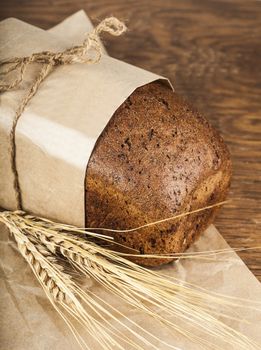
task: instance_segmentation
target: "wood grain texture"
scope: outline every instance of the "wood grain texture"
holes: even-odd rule
[[[209,0],[194,1],[190,0],[133,0],[125,1],[115,0],[75,1],[59,0],[46,1],[34,0],[1,0],[0,19],[15,17],[46,29],[80,9],[84,9],[95,23],[104,17],[112,14],[126,21],[130,31],[123,38],[105,38],[105,44],[112,56],[168,77],[174,83],[176,91],[185,97],[201,111],[222,134],[231,151],[233,164],[233,179],[230,195],[232,202],[222,209],[216,221],[216,225],[224,237],[232,247],[248,247],[261,246],[261,163],[261,21],[261,1],[231,0],[233,1]],[[244,251],[240,255],[255,275],[261,280],[261,251]]]

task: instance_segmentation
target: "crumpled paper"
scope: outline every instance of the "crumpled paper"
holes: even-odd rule
[[[17,250],[15,245],[8,235],[8,230],[0,224],[0,283],[1,287],[0,302],[0,350],[26,350],[30,349],[37,350],[61,350],[78,349],[77,343],[62,319],[51,305],[27,264]],[[261,285],[236,253],[229,252],[221,255],[215,255],[211,261],[196,259],[180,260],[159,268],[160,272],[167,277],[172,276],[197,285],[210,291],[227,295],[261,302]],[[121,311],[132,320],[145,327],[162,339],[183,350],[196,350],[200,348],[193,344],[189,340],[153,321],[141,312],[128,306],[105,290],[95,282],[87,278],[85,287],[111,304],[117,309]],[[234,316],[238,319],[227,321],[229,325],[261,344],[261,314],[255,310],[245,309],[234,309]],[[82,11],[63,22],[64,28],[54,27],[51,31],[53,35],[62,35],[61,31],[66,29],[69,39],[74,43],[78,40],[80,41],[88,26],[88,20]],[[190,249],[191,252],[208,251],[230,248],[212,224]],[[92,350],[97,350],[101,347],[93,340],[88,339]],[[154,344],[159,350],[167,348],[161,341]],[[231,346],[222,344],[222,349],[237,350]],[[160,313],[164,316],[164,311],[156,310]],[[68,30],[74,28],[73,32]]]

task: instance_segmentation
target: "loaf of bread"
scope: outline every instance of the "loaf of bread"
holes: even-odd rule
[[[139,88],[118,108],[98,140],[89,161],[86,176],[86,227],[103,227],[115,229],[128,229],[216,203],[224,200],[229,186],[231,174],[231,164],[228,150],[221,137],[197,111],[161,82],[155,82]],[[142,254],[164,254],[182,252],[202,233],[213,220],[217,209],[213,208],[175,220],[132,232],[112,234],[116,241],[126,246],[136,249]],[[144,265],[151,266],[158,265],[171,260],[146,258],[134,260]]]

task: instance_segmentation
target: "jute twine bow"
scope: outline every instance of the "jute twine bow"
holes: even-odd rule
[[[114,36],[118,36],[125,32],[127,28],[124,23],[123,23],[114,17],[108,17],[103,20],[94,30],[87,34],[86,38],[81,45],[72,47],[63,51],[55,53],[50,51],[45,51],[33,54],[27,57],[18,57],[1,62],[0,63],[0,67],[7,66],[7,69],[0,72],[1,76],[6,76],[10,73],[15,71],[16,77],[11,83],[0,82],[0,92],[5,92],[16,88],[20,85],[24,78],[25,73],[28,67],[33,63],[44,64],[37,77],[30,88],[28,92],[22,100],[16,111],[11,128],[10,137],[10,145],[11,165],[14,177],[14,185],[17,207],[20,211],[22,208],[22,200],[18,174],[16,164],[16,155],[15,132],[17,123],[26,106],[37,91],[40,85],[50,72],[56,67],[62,65],[78,63],[93,64],[100,60],[102,52],[102,47],[99,38],[99,33],[106,32]],[[88,57],[87,55],[91,50],[94,55],[92,57]]]

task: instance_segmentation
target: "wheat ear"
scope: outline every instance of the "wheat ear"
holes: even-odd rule
[[[101,349],[108,350],[116,349],[125,350],[126,344],[131,346],[132,349],[142,350],[145,348],[139,344],[141,342],[152,349],[158,349],[154,345],[143,336],[142,333],[146,334],[160,342],[161,340],[141,327],[135,324],[139,328],[140,332],[133,331],[130,327],[120,320],[124,315],[100,300],[97,303],[97,298],[91,293],[86,293],[79,285],[72,281],[71,276],[65,273],[63,266],[55,255],[52,254],[52,249],[37,238],[37,236],[25,231],[21,232],[19,228],[13,223],[9,221],[7,225],[15,240],[19,251],[28,263],[51,303],[67,324],[81,347],[84,349],[90,349],[83,337],[80,335],[71,319],[82,326],[99,344]],[[119,325],[134,335],[137,341],[132,340],[128,336],[122,335],[116,326],[111,326],[108,320],[113,320]],[[179,349],[170,344],[164,343],[168,348],[175,349]],[[133,322],[126,317],[126,320],[133,324]]]
[[[234,298],[218,295],[181,281],[174,278],[167,280],[154,271],[143,268],[125,259],[118,253],[104,248],[82,238],[82,234],[86,234],[85,230],[66,225],[57,224],[47,220],[20,213],[12,213],[8,212],[0,215],[0,220],[5,222],[14,236],[18,233],[25,234],[27,239],[36,247],[43,247],[56,256],[61,255],[82,273],[89,275],[103,285],[110,291],[136,308],[141,310],[184,335],[196,344],[205,346],[207,348],[220,349],[214,339],[218,338],[238,348],[258,349],[259,346],[240,333],[232,329],[212,315],[234,318],[218,311],[220,306],[232,307],[248,307],[256,308],[256,304]],[[86,328],[89,333],[97,340],[103,349],[122,349],[122,347],[116,340],[129,344],[135,349],[144,349],[141,345],[120,334],[117,329],[110,326],[108,319],[112,319],[118,324],[126,328],[140,341],[151,349],[156,348],[145,337],[145,335],[158,340],[156,337],[140,327],[138,333],[122,323],[114,314],[123,317],[119,312],[89,291],[86,293],[70,279],[63,288],[69,287],[69,302],[58,298],[53,304],[58,309],[57,305],[63,308],[58,310],[69,326],[82,346],[88,348],[66,316],[69,315]],[[173,323],[169,318],[173,315],[186,322],[197,330],[209,334],[214,338],[213,342],[208,341],[202,336],[197,336],[188,330],[186,326],[178,326],[179,322]],[[156,306],[166,311],[166,318],[159,315],[152,310]],[[59,276],[60,269],[54,268],[54,273],[47,276]],[[96,237],[95,233],[86,232],[92,237]],[[174,345],[166,344],[166,346],[176,349]],[[83,308],[82,303],[87,308],[88,312]],[[207,304],[213,305],[211,310]],[[131,320],[127,321],[132,324]],[[79,233],[81,237],[77,237]]]

